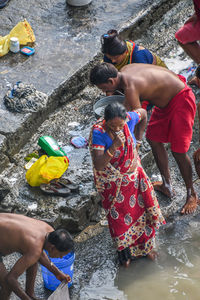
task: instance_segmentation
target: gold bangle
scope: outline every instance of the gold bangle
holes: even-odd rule
[[[106,152],[112,159],[113,156],[114,155],[110,153],[109,149],[108,148]]]

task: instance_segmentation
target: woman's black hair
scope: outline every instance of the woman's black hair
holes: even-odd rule
[[[117,101],[115,102],[110,104],[106,106],[104,113],[104,117],[105,121],[108,121],[113,119],[117,117],[122,119],[125,120],[126,118],[126,110],[124,106],[118,102]]]
[[[122,39],[121,38],[116,30],[112,29],[105,34],[101,36],[101,50],[103,54],[107,54],[113,56],[120,55],[124,53],[127,49],[127,47],[126,42]]]
[[[116,78],[118,73],[117,69],[111,64],[109,63],[103,63],[96,65],[90,72],[90,82],[95,85],[106,83],[107,83],[109,78]]]
[[[54,245],[58,251],[62,252],[73,251],[74,251],[74,242],[71,236],[67,230],[63,229],[58,229],[54,231],[49,233],[48,238],[48,242]]]

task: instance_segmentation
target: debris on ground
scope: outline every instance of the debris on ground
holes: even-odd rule
[[[41,92],[36,90],[36,88],[31,84],[25,84],[21,82],[17,82],[14,86],[14,87],[9,90],[8,91],[4,97],[4,103],[7,109],[12,112],[24,113],[35,112],[42,108],[46,106],[48,97],[47,95]]]

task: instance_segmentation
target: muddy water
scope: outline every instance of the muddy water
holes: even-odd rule
[[[158,300],[162,299],[169,300],[199,300],[200,288],[199,282],[200,278],[200,273],[199,269],[200,261],[200,217],[198,212],[196,216],[181,216],[177,213],[176,215],[167,219],[167,225],[162,227],[157,234],[156,245],[156,249],[159,255],[155,262],[153,262],[145,258],[141,258],[133,261],[128,269],[122,267],[118,268],[114,254],[108,254],[108,249],[113,252],[112,242],[107,242],[109,233],[102,235],[99,239],[98,249],[101,249],[101,254],[99,251],[92,257],[93,254],[89,254],[93,267],[91,279],[87,282],[86,280],[80,291],[78,299],[72,295],[72,299],[91,300],[142,300],[146,299],[153,300]],[[76,271],[81,273],[81,268]],[[86,268],[88,273],[91,271]]]
[[[158,245],[159,256],[155,263],[145,259],[141,259],[135,262],[134,261],[128,270],[126,270],[121,268],[116,279],[116,284],[120,290],[123,290],[124,294],[124,299],[134,299],[141,300],[145,299],[154,300],[166,299],[173,300],[179,300],[186,299],[197,300],[199,299],[200,287],[199,283],[200,277],[199,265],[200,263],[200,242],[199,219],[196,221],[191,221],[185,224],[183,221],[178,221],[165,230],[161,230],[157,239]]]

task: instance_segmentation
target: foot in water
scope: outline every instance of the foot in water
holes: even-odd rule
[[[123,266],[126,268],[128,268],[130,266],[131,260],[131,259],[126,260],[128,261],[123,262]]]
[[[158,253],[154,250],[152,250],[148,255],[147,253],[147,258],[153,261],[158,257]]]
[[[155,191],[158,191],[165,195],[167,197],[171,199],[173,196],[172,189],[171,191],[170,185],[166,186],[162,181],[156,181],[152,183]]]
[[[189,79],[188,84],[191,85],[195,85],[200,88],[200,79],[195,76],[190,80]]]
[[[197,206],[199,203],[199,201],[196,194],[192,194],[194,195],[190,195],[187,199],[186,202],[181,211],[181,214],[190,214],[196,211],[197,207]]]

